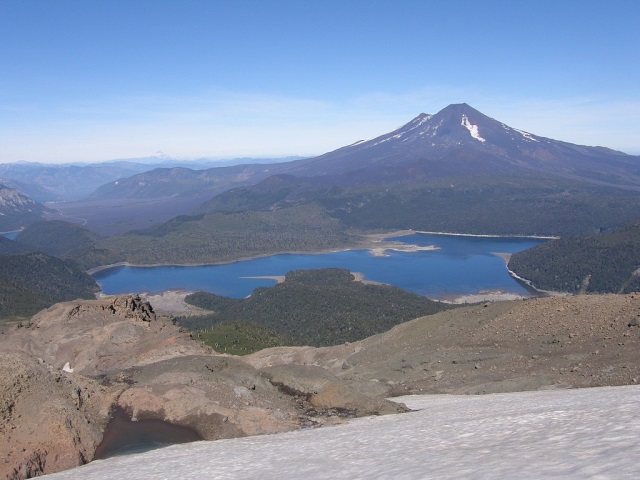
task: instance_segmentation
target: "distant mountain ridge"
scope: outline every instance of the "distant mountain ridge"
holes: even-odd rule
[[[205,192],[215,195],[232,188],[254,185],[272,175],[288,175],[306,178],[305,183],[315,185],[380,185],[388,183],[423,183],[437,179],[468,177],[478,175],[504,175],[536,173],[588,183],[640,190],[640,156],[629,155],[606,148],[576,145],[535,135],[506,125],[463,103],[450,105],[434,115],[422,113],[400,128],[367,141],[360,141],[316,157],[266,165],[262,164],[251,164],[196,170],[182,168],[158,169],[104,185],[92,195],[92,199],[121,198],[150,198],[171,195],[200,195]]]
[[[349,228],[374,229],[406,229],[493,234],[571,235],[616,228],[637,218],[640,210],[640,158],[605,148],[576,145],[539,136],[504,124],[463,103],[450,105],[433,115],[421,114],[399,128],[370,140],[357,142],[317,157],[273,164],[249,164],[196,171],[182,168],[158,169],[105,185],[91,196],[92,205],[60,205],[63,215],[86,219],[88,228],[100,233],[110,235],[153,226],[182,214],[202,214],[221,212],[266,211],[297,205],[316,203]]]
[[[240,158],[227,160],[205,159],[188,161],[171,158],[159,152],[156,156],[150,157],[116,160],[97,163],[82,163],[54,164],[22,162],[0,164],[0,178],[6,178],[18,189],[38,202],[77,200],[86,197],[103,185],[156,169],[179,168],[193,170],[239,165],[248,163],[257,164],[266,164],[301,159],[299,157],[268,159]]]
[[[236,186],[250,185],[269,176],[283,167],[274,167],[269,164],[249,164],[233,166],[216,167],[200,170],[182,167],[158,168],[143,172],[127,178],[119,179],[103,185],[90,195],[88,199],[99,200],[118,198],[145,198],[168,197],[173,195],[184,196],[210,197]]]

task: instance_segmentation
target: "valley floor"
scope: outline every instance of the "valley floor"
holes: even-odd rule
[[[177,445],[141,454],[110,458],[46,477],[57,480],[83,478],[116,480],[134,478],[141,480],[172,478],[193,479],[212,478],[223,479],[246,478],[278,479],[285,478],[475,478],[605,478],[628,479],[640,477],[640,418],[637,414],[640,386],[625,386],[566,390],[554,390],[475,396],[423,395],[395,398],[417,411],[404,414],[356,419],[344,425],[265,436]]]

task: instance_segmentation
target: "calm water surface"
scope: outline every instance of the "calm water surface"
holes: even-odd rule
[[[4,237],[9,239],[14,240],[20,232],[19,230],[17,231],[5,232],[1,234],[0,235]]]
[[[105,294],[115,294],[141,292],[155,293],[171,289],[201,290],[236,298],[246,297],[257,287],[274,285],[274,280],[242,278],[254,276],[281,276],[292,270],[336,267],[362,273],[366,279],[397,286],[409,291],[433,298],[440,298],[445,296],[473,294],[483,290],[499,290],[520,294],[528,294],[527,290],[507,273],[504,261],[492,253],[514,253],[537,245],[545,241],[541,239],[507,237],[503,238],[421,234],[414,234],[390,239],[420,246],[435,245],[441,249],[432,251],[404,252],[387,251],[388,256],[380,257],[372,256],[368,250],[357,250],[333,253],[315,254],[285,254],[222,265],[181,267],[177,266],[149,267],[116,267],[98,272],[94,276]]]

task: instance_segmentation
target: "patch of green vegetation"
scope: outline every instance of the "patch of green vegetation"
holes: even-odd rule
[[[244,322],[229,322],[225,323],[216,324],[209,328],[196,331],[192,334],[194,338],[202,341],[220,353],[226,353],[234,355],[246,355],[266,348],[289,345],[290,343],[286,338],[273,332],[266,328],[256,324]]]
[[[216,312],[209,315],[177,318],[180,324],[192,330],[205,330],[215,325],[227,322],[247,322],[261,325],[269,330],[289,339],[293,345],[327,346],[359,340],[388,330],[396,325],[418,317],[432,314],[452,307],[403,290],[396,287],[381,285],[370,285],[355,281],[354,277],[348,270],[340,269],[297,270],[287,274],[283,283],[270,287],[256,289],[250,297],[243,299],[231,299],[208,293],[200,292],[186,297],[187,303]]]
[[[531,249],[514,254],[509,261],[509,268],[522,277],[532,281],[535,286],[543,289],[576,293],[580,292],[621,293],[640,291],[640,223],[636,222],[623,228],[614,231],[586,236],[565,238],[539,245]]]
[[[14,316],[28,317],[58,302],[83,298],[87,299],[94,298],[96,293],[99,289],[93,278],[85,273],[72,263],[41,253],[30,253],[19,255],[0,255],[0,318],[6,318]]]

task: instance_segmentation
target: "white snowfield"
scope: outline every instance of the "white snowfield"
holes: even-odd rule
[[[176,445],[145,453],[112,458],[46,477],[52,479],[249,479],[284,479],[288,478],[317,479],[389,478],[398,479],[458,478],[489,479],[563,478],[640,479],[640,386],[555,390],[478,396],[424,395],[398,398],[417,411],[405,414],[357,419],[345,425],[273,435]]]
[[[483,143],[485,142],[485,139],[483,138],[479,135],[478,126],[470,123],[467,116],[463,114],[462,117],[461,121],[461,125],[468,129],[472,137]]]

